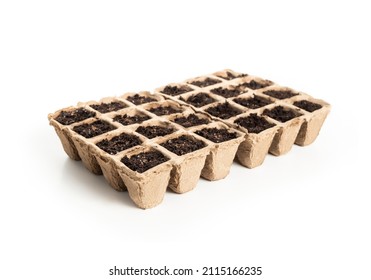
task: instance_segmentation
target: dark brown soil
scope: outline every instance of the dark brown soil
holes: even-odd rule
[[[309,112],[313,112],[317,110],[322,108],[322,105],[311,102],[310,101],[302,100],[303,101],[298,101],[294,102],[294,105]]]
[[[126,107],[126,105],[120,102],[113,102],[109,103],[104,103],[91,105],[89,106],[96,110],[100,112],[101,113],[106,113],[119,110]]]
[[[162,93],[172,96],[175,96],[194,90],[190,87],[185,85],[181,86],[173,86],[167,85],[162,91]]]
[[[205,147],[206,145],[205,143],[190,136],[186,135],[183,135],[177,138],[171,139],[161,144],[164,147],[170,151],[178,155],[179,156],[198,150]]]
[[[136,115],[130,116],[126,114],[124,115],[119,115],[114,117],[113,120],[118,122],[125,126],[139,123],[143,123],[142,122],[150,119],[150,117],[146,115]]]
[[[230,80],[241,77],[245,77],[249,75],[247,74],[243,74],[235,75],[230,72],[227,71],[226,74],[226,76],[219,75],[215,75],[226,80]]]
[[[231,106],[229,103],[225,102],[226,103],[219,104],[216,106],[208,108],[206,111],[207,112],[214,116],[218,117],[222,119],[228,119],[241,113],[241,111]]]
[[[168,115],[176,113],[178,113],[182,112],[182,109],[178,108],[175,108],[171,106],[161,106],[157,107],[154,107],[149,109],[150,112],[156,114],[157,116]]]
[[[186,117],[182,117],[176,118],[172,121],[186,128],[194,126],[196,126],[210,123],[210,121],[209,120],[205,118],[201,118],[194,114],[192,114]]]
[[[96,113],[94,112],[89,111],[83,108],[78,108],[78,109],[71,111],[61,111],[59,115],[55,118],[55,120],[64,125],[68,125],[87,119],[96,115]]]
[[[132,170],[137,172],[142,173],[156,166],[169,160],[168,158],[158,151],[150,151],[148,152],[143,152],[136,155],[131,156],[130,158],[126,156],[121,159],[121,162],[125,164],[127,166]]]
[[[239,98],[233,99],[234,102],[250,109],[255,109],[260,108],[267,105],[272,103],[270,100],[263,98],[259,96],[253,96],[255,97],[245,98]]]
[[[265,130],[274,126],[276,125],[268,122],[268,121],[261,117],[256,114],[250,114],[249,116],[240,118],[236,120],[235,119],[235,123],[243,127],[248,130],[249,133],[259,133]]]
[[[291,98],[292,97],[298,95],[298,94],[293,92],[289,90],[266,90],[268,91],[264,91],[263,93],[274,98],[282,100],[283,99]]]
[[[73,130],[79,134],[86,138],[91,138],[102,134],[115,129],[117,128],[115,127],[110,124],[106,122],[101,120],[98,120],[94,122],[89,124],[82,124],[74,127]]]
[[[187,100],[183,100],[186,102],[196,107],[201,107],[207,105],[216,101],[215,99],[210,96],[206,93],[198,93],[198,94],[190,96]]]
[[[231,140],[237,138],[237,133],[235,132],[230,132],[226,129],[212,128],[204,128],[204,129],[196,131],[195,133],[215,143],[219,143]]]
[[[110,154],[113,155],[130,148],[140,144],[143,142],[137,136],[124,133],[121,134],[121,135],[113,137],[113,138],[109,140],[105,139],[96,144],[98,147]]]
[[[268,109],[264,110],[263,114],[268,116],[278,121],[282,122],[286,122],[296,117],[301,116],[301,114],[291,109],[286,108],[282,106],[278,106],[274,108],[269,110]]]
[[[137,132],[141,134],[150,139],[161,136],[164,136],[172,133],[176,130],[172,127],[168,126],[168,127],[159,126],[153,125],[155,126],[141,126],[136,129],[136,133]]]
[[[128,95],[127,100],[136,105],[140,105],[145,104],[151,102],[157,101],[156,99],[151,97],[145,96],[138,94],[134,94],[136,95],[129,96]]]
[[[203,80],[195,81],[190,82],[190,84],[200,87],[205,87],[216,84],[221,82],[220,80],[214,79],[207,77],[207,78]]]
[[[211,92],[215,94],[219,95],[225,98],[228,98],[237,96],[241,94],[242,93],[240,89],[238,88],[231,88],[231,89],[219,87],[218,88],[212,89]]]
[[[271,85],[273,82],[266,80],[264,82],[260,82],[253,80],[249,81],[251,82],[246,82],[241,84],[240,87],[245,88],[249,88],[253,90],[260,89]]]

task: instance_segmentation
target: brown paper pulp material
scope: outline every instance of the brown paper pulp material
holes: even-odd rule
[[[112,159],[116,166],[118,174],[122,179],[128,191],[130,197],[137,206],[143,209],[151,208],[161,203],[164,197],[170,178],[170,173],[173,167],[171,159],[148,170],[142,173],[134,171],[121,162],[123,155],[130,157],[139,153],[157,149],[149,146],[137,146],[125,152],[112,157]]]
[[[172,159],[173,167],[169,184],[169,186],[174,192],[179,193],[184,193],[189,191],[195,188],[205,163],[206,158],[209,153],[211,148],[205,140],[197,135],[190,132],[184,131],[177,131],[177,132],[168,137],[164,137],[163,139],[157,141],[158,146]],[[195,151],[180,156],[172,152],[161,146],[161,144],[165,143],[167,140],[177,138],[183,135],[187,135],[191,137],[201,141],[205,143],[205,147]]]
[[[137,93],[142,97],[150,97],[156,100],[136,106],[126,98],[138,94],[131,91],[118,97],[107,97],[97,101],[81,102],[76,106],[68,107],[48,115],[49,122],[54,128],[61,141],[63,148],[69,157],[74,160],[81,160],[88,170],[96,174],[102,174],[113,188],[118,191],[128,190],[128,194],[137,206],[144,209],[153,207],[161,203],[164,198],[167,187],[178,193],[187,192],[195,188],[200,176],[210,180],[218,180],[227,176],[235,156],[241,164],[249,168],[253,168],[262,164],[268,152],[277,155],[282,155],[288,152],[294,143],[301,146],[309,145],[315,140],[331,108],[329,104],[322,100],[314,98],[307,94],[252,75],[243,76],[239,73],[228,69],[190,79],[180,83],[171,83],[170,86],[187,86],[191,91],[173,96],[162,93],[164,86],[155,90],[155,95],[147,91]],[[142,173],[134,171],[121,162],[122,158],[126,156],[130,157],[139,153],[152,150],[157,150],[169,159],[166,162],[159,164]],[[190,153],[179,156],[161,146],[165,141],[182,135],[188,135],[205,143],[205,147]],[[140,140],[140,144],[112,155],[99,148],[96,144],[103,140],[109,140],[123,133],[136,136]],[[252,133],[233,122],[237,119],[251,114],[255,114],[276,125],[258,133]],[[238,134],[237,138],[220,143],[215,143],[194,133],[199,130],[212,127],[225,128]],[[92,123],[97,120],[101,120],[116,128],[91,138],[86,138],[73,130],[78,125]],[[56,119],[62,111],[73,111],[81,107],[96,115],[74,123],[66,125],[59,123]],[[271,109],[277,106],[282,106],[297,112],[301,115],[283,123],[264,115],[264,109]],[[136,132],[139,126],[156,125],[174,127],[175,131],[171,134],[150,139]],[[204,110],[226,102],[241,113],[228,119],[223,119],[213,116]],[[188,116],[194,114],[210,123],[186,128],[174,122],[177,117]],[[253,98],[255,95],[273,103],[254,109],[248,108],[237,103],[236,98]],[[215,100],[211,103],[198,108],[187,103],[188,98],[199,93],[205,93]],[[91,105],[112,102],[120,102],[124,108],[104,113],[95,110]],[[113,120],[117,116],[131,116],[138,115],[150,117],[140,123],[125,125]],[[289,98],[280,99],[264,94],[265,90],[289,90],[297,94]],[[151,109],[160,106],[170,106],[181,110],[182,112],[159,116],[151,112]],[[294,102],[304,100],[323,106],[320,109],[310,112],[295,106]],[[225,88],[238,89],[240,94],[226,98],[210,91],[220,87]],[[218,80],[219,83],[203,87],[189,84],[194,81],[202,81],[208,78]],[[246,87],[245,82],[253,87],[259,84],[267,85],[259,89],[253,89]]]
[[[201,136],[208,144],[211,147],[210,152],[207,157],[205,165],[201,172],[201,176],[206,179],[212,181],[219,180],[225,178],[229,174],[231,166],[236,155],[237,150],[240,144],[244,139],[244,134],[239,131],[229,127],[221,122],[215,122],[208,124],[194,127],[190,130],[194,133],[205,128],[210,128],[227,129],[229,132],[236,133],[237,137],[233,139],[219,143],[215,143],[208,139]]]

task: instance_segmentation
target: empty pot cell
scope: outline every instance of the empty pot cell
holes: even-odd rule
[[[271,118],[283,123],[288,121],[292,119],[302,115],[300,113],[288,108],[286,108],[282,106],[278,106],[271,109],[265,109],[263,113],[265,115],[270,117]]]
[[[92,117],[95,117],[96,113],[83,108],[79,108],[71,111],[66,111],[62,110],[59,114],[55,119],[55,120],[61,124],[65,125],[69,125],[74,123],[79,122]]]
[[[147,126],[141,126],[136,129],[136,133],[137,132],[141,134],[150,139],[157,137],[161,137],[172,133],[176,131],[176,129],[170,126],[166,126],[154,125],[149,125]]]
[[[167,95],[174,96],[176,96],[184,93],[189,92],[193,90],[192,88],[186,85],[177,85],[173,86],[170,85],[166,86],[160,91],[163,93]]]
[[[160,106],[149,108],[148,110],[152,113],[158,116],[169,115],[171,114],[183,112],[181,108],[174,107],[169,105],[162,105],[164,106]]]
[[[106,113],[114,111],[117,111],[126,107],[127,107],[126,105],[121,102],[113,101],[114,102],[107,103],[93,104],[88,106],[100,112],[101,113]]]
[[[152,118],[147,115],[137,113],[139,114],[131,115],[126,114],[122,115],[118,115],[113,118],[113,120],[125,126],[135,124],[139,124],[149,119]]]
[[[223,97],[226,98],[235,97],[241,94],[242,92],[239,88],[235,87],[227,88],[221,87],[217,87],[219,88],[212,89],[211,92],[218,95]]]
[[[261,81],[257,80],[250,80],[252,81],[242,83],[238,86],[245,89],[246,88],[248,88],[254,90],[264,88],[269,86],[273,84],[273,82],[266,80]]]
[[[228,119],[241,113],[242,113],[240,110],[230,105],[229,103],[225,102],[226,103],[219,104],[216,106],[210,107],[205,111],[212,115],[216,117],[218,117],[222,119]]]
[[[291,148],[295,141],[298,135],[301,126],[303,122],[303,118],[297,118],[303,114],[301,114],[291,109],[280,106],[274,108],[269,110],[268,109],[264,110],[263,114],[284,124],[281,129],[277,132],[270,148],[269,152],[277,156],[284,154],[291,150]]]
[[[160,152],[156,150],[146,150],[148,151],[135,152],[135,154],[129,154],[122,158],[121,161],[127,168],[120,168],[119,173],[127,188],[130,196],[134,203],[141,208],[145,209],[153,207],[161,203],[164,197],[169,181],[172,168],[171,164],[168,164],[169,158],[164,155]]]
[[[149,96],[137,94],[133,94],[135,95],[128,96],[126,99],[130,102],[136,105],[140,105],[148,103],[157,101],[158,100],[154,98]]]
[[[139,138],[138,136],[122,133],[121,135],[115,136],[109,140],[105,139],[101,141],[96,144],[99,148],[103,150],[109,154],[114,155],[120,152],[130,148],[141,144],[142,142]]]
[[[282,100],[285,99],[290,98],[299,94],[293,92],[293,91],[287,89],[281,90],[275,89],[273,90],[268,90],[263,92],[263,94],[270,96],[274,98]]]
[[[222,81],[220,80],[211,78],[207,77],[208,78],[197,80],[196,80],[188,82],[188,83],[201,88],[216,84],[220,83]]]
[[[296,101],[292,104],[308,112],[313,112],[322,108],[322,105],[318,104],[305,100],[300,100],[302,101]]]
[[[193,137],[188,135],[183,135],[176,138],[170,139],[160,145],[168,150],[177,155],[182,157],[177,159],[173,166],[169,186],[172,190],[178,193],[184,193],[189,191],[195,188],[205,163],[206,157],[208,153],[208,149],[202,149],[206,147],[206,145],[204,142]]]
[[[250,115],[239,118],[234,121],[234,123],[240,126],[242,131],[244,128],[248,132],[245,136],[245,139],[238,148],[237,154],[237,158],[241,164],[249,168],[253,168],[258,166],[262,164],[268,152],[275,135],[279,127],[269,122],[264,118],[255,114],[250,114]]]
[[[214,73],[214,75],[220,78],[222,78],[226,80],[231,80],[237,78],[244,77],[248,76],[248,74],[238,73],[233,73],[229,71],[226,71],[222,72]]]
[[[186,128],[210,123],[210,121],[209,119],[200,117],[195,114],[191,114],[187,116],[178,117],[172,120],[174,122]]]
[[[91,138],[116,129],[117,128],[107,122],[101,120],[97,120],[93,122],[88,124],[83,124],[73,127],[73,131],[74,131],[82,136],[86,138]]]
[[[237,98],[233,99],[233,101],[240,105],[241,105],[250,109],[255,109],[263,107],[272,103],[273,102],[269,100],[255,95],[254,97],[246,98]]]
[[[202,93],[204,92],[193,95],[192,95],[186,99],[180,98],[181,100],[186,102],[187,103],[199,108],[212,103],[216,101],[216,100],[209,95],[210,94],[204,93]]]
[[[248,116],[239,118],[234,121],[234,123],[246,129],[250,133],[259,133],[265,130],[274,126],[275,126],[275,124],[268,122],[265,118],[261,117],[256,114],[251,114]]]
[[[204,128],[200,130],[195,131],[195,133],[215,143],[207,157],[204,168],[202,169],[201,176],[206,179],[213,181],[214,180],[218,180],[224,178],[229,174],[230,168],[234,159],[239,145],[243,139],[243,136],[224,128],[210,127],[212,128]]]

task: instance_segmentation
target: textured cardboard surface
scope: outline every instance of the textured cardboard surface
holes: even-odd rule
[[[253,168],[262,164],[268,152],[277,156],[288,153],[294,143],[301,146],[309,145],[316,139],[323,123],[330,110],[330,105],[324,101],[312,98],[310,95],[287,88],[265,79],[235,72],[227,69],[212,74],[189,79],[182,83],[170,83],[172,87],[188,87],[189,91],[176,95],[167,95],[162,92],[166,86],[156,89],[154,94],[147,92],[138,93],[141,97],[150,97],[155,99],[148,103],[136,105],[126,99],[136,93],[127,93],[119,97],[107,97],[97,101],[81,102],[75,107],[67,107],[62,111],[72,111],[80,107],[95,113],[95,116],[66,126],[56,121],[62,109],[48,116],[50,123],[54,128],[61,141],[63,148],[69,157],[74,160],[81,160],[86,168],[94,174],[103,174],[108,183],[117,191],[128,191],[129,196],[137,206],[144,209],[153,207],[161,203],[168,187],[176,193],[185,193],[195,188],[200,176],[211,181],[225,178],[228,174],[234,158],[247,168]],[[141,173],[132,170],[120,161],[125,156],[130,156],[148,150],[157,150],[166,156],[169,160]],[[182,135],[188,135],[205,143],[205,147],[190,153],[178,156],[160,145],[168,140]],[[103,140],[109,140],[123,133],[133,135],[140,139],[141,144],[113,154],[106,153],[95,144]],[[74,127],[83,124],[89,124],[97,120],[102,120],[112,125],[115,129],[91,138],[86,138],[74,131]],[[238,118],[251,115],[256,114],[275,126],[257,133],[253,133],[235,123]],[[222,128],[236,133],[237,137],[225,142],[215,143],[194,133],[204,128]],[[174,132],[168,135],[148,139],[135,131],[138,126],[158,125],[174,128]],[[263,114],[265,109],[271,109],[281,105],[298,113],[297,117],[285,122],[281,122]],[[227,102],[232,108],[237,109],[240,113],[227,119],[222,119],[207,113],[207,109]],[[210,123],[186,128],[174,122],[175,117],[189,116],[194,114],[206,120]],[[258,108],[248,108],[235,102],[236,98],[248,98],[260,97],[271,103]],[[186,102],[189,97],[199,93],[207,93],[214,102],[201,107],[192,106]],[[140,123],[124,125],[114,120],[115,116],[123,116],[146,115],[149,119]],[[94,110],[93,105],[112,102],[120,102],[124,108],[104,113]],[[320,109],[309,112],[295,106],[294,101],[306,100],[321,105]],[[296,94],[288,98],[280,99],[265,94],[265,90],[288,90]],[[169,106],[181,112],[159,116],[149,111],[154,107]],[[212,90],[220,87],[239,91],[226,98],[211,91]],[[196,84],[205,81],[217,80],[218,83],[200,87]],[[253,90],[247,86],[259,88]]]

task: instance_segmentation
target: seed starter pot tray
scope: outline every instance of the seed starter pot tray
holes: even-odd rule
[[[139,207],[144,209],[154,207],[162,202],[167,188],[177,193],[185,193],[195,188],[200,176],[211,181],[226,177],[235,158],[244,166],[252,168],[262,164],[267,153],[277,156],[287,153],[294,143],[303,146],[308,145],[315,140],[330,109],[330,105],[322,100],[312,98],[307,94],[283,87],[271,81],[229,70],[225,70],[209,75],[189,79],[182,83],[175,83],[156,89],[154,94],[148,92],[128,93],[121,96],[104,98],[99,101],[86,102],[62,109],[48,116],[50,123],[55,129],[68,156],[74,160],[81,160],[87,169],[96,174],[103,174],[110,185],[117,191],[127,190],[134,203]]]

